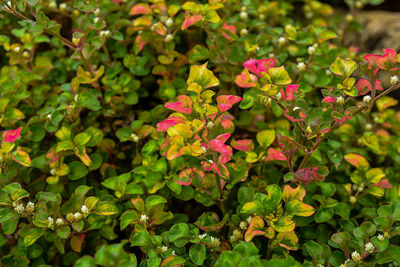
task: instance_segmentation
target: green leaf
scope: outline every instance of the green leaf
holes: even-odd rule
[[[282,66],[280,67],[270,68],[268,72],[271,77],[272,83],[274,84],[283,85],[290,84],[292,80],[291,79],[288,72],[285,70],[284,66]]]
[[[77,146],[82,146],[88,143],[91,137],[91,135],[89,133],[83,132],[78,134],[74,137],[74,144]]]
[[[117,207],[113,204],[108,202],[103,201],[105,202],[98,202],[96,206],[94,211],[93,209],[93,213],[95,214],[107,216],[112,215],[119,213],[119,211]]]
[[[275,139],[275,130],[273,129],[266,129],[268,130],[264,130],[257,133],[256,139],[263,149],[265,149],[271,145]]]
[[[334,39],[338,37],[337,34],[329,30],[328,30],[321,32],[318,36],[318,42],[320,42],[321,43],[326,41],[330,39]]]
[[[322,208],[321,208],[315,213],[314,218],[315,222],[318,223],[322,223],[327,221],[332,218],[332,217],[334,214],[334,210],[331,208],[326,208],[328,209]]]
[[[123,230],[130,224],[134,221],[140,220],[139,219],[139,215],[136,211],[132,210],[127,210],[121,215],[120,220],[120,226],[121,230]]]
[[[31,245],[44,234],[45,230],[44,228],[30,228],[32,229],[28,230],[27,234],[24,238],[24,245],[27,247]]]
[[[153,245],[152,244],[150,236],[148,232],[144,230],[137,233],[132,237],[131,246],[135,246],[146,247]]]
[[[71,232],[70,227],[67,225],[63,225],[65,226],[62,226],[58,228],[57,229],[57,234],[60,238],[64,239],[67,239],[69,236]]]
[[[23,189],[18,189],[12,192],[11,197],[13,201],[17,201],[23,198],[29,197],[30,193]]]
[[[75,0],[73,6],[73,7],[78,9],[83,12],[92,12],[96,10],[97,6],[96,0]]]
[[[185,223],[180,223],[173,225],[168,232],[168,234],[167,235],[170,242],[173,242],[182,238],[190,238],[190,233],[188,225]]]
[[[367,171],[365,175],[368,182],[374,183],[378,183],[384,176],[385,178],[385,174],[382,169],[378,168],[372,168]]]
[[[85,107],[94,111],[97,111],[101,109],[101,107],[100,103],[94,94],[89,92],[84,92],[78,95],[78,105]],[[84,1],[86,0],[82,0]]]
[[[148,209],[153,206],[164,203],[167,203],[167,200],[164,198],[158,195],[150,195],[145,201],[145,205],[146,209]]]
[[[338,57],[337,57],[334,62],[330,65],[330,70],[337,75],[343,76],[346,78],[350,77],[351,74],[355,71],[357,67],[357,63],[351,60],[345,60]]]
[[[12,156],[14,160],[15,161],[20,164],[26,167],[30,167],[31,165],[31,160],[29,154],[21,149],[20,147],[17,147],[17,151],[16,149],[13,153],[12,151]]]
[[[207,69],[207,63],[206,63],[202,65],[195,65],[191,66],[190,71],[189,77],[186,84],[191,85],[192,83],[196,83],[200,85],[205,89],[212,87],[218,86],[219,85],[219,81],[215,75],[214,76],[213,72]]]
[[[314,209],[313,207],[309,205],[304,203],[298,199],[291,199],[286,205],[286,210],[287,214],[292,215],[294,215],[306,217],[310,216],[314,213]]]
[[[82,163],[77,161],[74,161],[69,164],[70,172],[68,175],[69,179],[73,180],[77,180],[82,178],[86,176],[88,173],[89,172],[86,166]]]
[[[202,265],[205,259],[206,255],[206,250],[205,245],[201,244],[195,244],[190,247],[189,252],[190,259],[196,264],[198,265]]]

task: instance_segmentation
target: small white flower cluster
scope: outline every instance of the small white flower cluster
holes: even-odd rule
[[[385,239],[384,235],[380,234],[377,236],[377,237],[379,241],[383,241]]]
[[[99,37],[109,37],[111,34],[110,30],[104,30],[100,31],[99,35],[101,36]]]
[[[146,223],[149,218],[146,214],[142,214],[140,218],[140,222],[145,223]]]
[[[29,201],[26,206],[26,212],[33,212],[34,208],[35,208],[35,204],[33,202]]]
[[[342,96],[338,96],[340,97],[337,97],[336,102],[339,104],[344,104],[344,98]]]
[[[365,244],[365,250],[367,253],[371,253],[373,252],[375,248],[373,244],[370,242],[369,242]]]
[[[399,81],[399,80],[398,76],[395,75],[391,77],[391,81],[390,81],[392,85],[396,85]]]
[[[201,240],[203,240],[207,235],[205,232],[204,234],[198,235],[198,238]]]
[[[166,246],[162,246],[160,247],[159,248],[160,252],[164,253],[168,251],[168,247]]]
[[[242,234],[240,233],[242,232],[237,229],[235,229],[232,233],[232,235],[230,237],[230,241],[233,242],[234,242],[241,238]]]
[[[218,238],[212,237],[210,237],[210,244],[212,247],[216,247],[220,246],[220,242]]]
[[[300,71],[304,71],[306,68],[306,66],[304,62],[299,62],[297,65],[298,70]]]
[[[245,230],[248,228],[248,223],[244,221],[241,221],[239,225],[240,229]]]
[[[86,216],[90,213],[90,210],[84,205],[82,205],[81,210],[81,211],[85,217]]]
[[[363,101],[364,103],[369,104],[371,100],[371,96],[367,95],[365,97],[364,95]]]
[[[360,252],[355,251],[353,253],[352,251],[351,258],[354,262],[359,263],[361,261],[361,257],[359,253]]]
[[[214,127],[214,123],[212,121],[208,121],[207,125],[207,129],[208,127],[209,129],[213,127]]]
[[[22,214],[25,210],[25,208],[23,204],[18,204],[14,209],[16,212]]]
[[[54,219],[52,217],[48,217],[47,220],[47,227],[49,228],[53,227],[54,223]]]
[[[139,138],[138,135],[137,135],[134,133],[132,133],[131,136],[130,136],[134,143],[135,141],[135,143],[139,142]]]
[[[164,39],[165,42],[171,42],[174,38],[175,37],[171,34],[167,34],[165,38]]]
[[[57,226],[59,227],[63,225],[64,225],[64,220],[60,218],[57,218],[56,223]]]
[[[83,217],[82,213],[81,212],[77,212],[75,213],[71,213],[67,214],[66,218],[67,218],[68,221],[72,223],[75,222],[80,221]]]

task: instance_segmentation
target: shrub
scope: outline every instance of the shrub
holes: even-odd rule
[[[342,17],[334,16],[332,6],[314,0],[294,1],[167,1],[79,0],[62,2],[33,0],[0,1],[1,30],[0,123],[3,129],[0,151],[0,261],[3,266],[246,266],[362,266],[395,263],[400,264],[398,240],[400,215],[398,171],[400,167],[400,114],[396,107],[398,101],[388,95],[400,87],[400,57],[390,47],[379,54],[360,54],[357,48],[342,45],[347,35],[361,30],[356,18],[357,11],[365,4],[376,4],[381,1],[347,1],[353,14]]]

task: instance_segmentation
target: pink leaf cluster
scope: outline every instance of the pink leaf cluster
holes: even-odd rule
[[[217,97],[217,100],[218,108],[220,112],[224,112],[232,108],[233,104],[240,102],[242,99],[241,97],[233,95],[221,95]]]
[[[263,72],[267,73],[269,69],[275,65],[276,61],[274,58],[269,58],[271,59],[262,59],[260,60],[250,59],[245,62],[244,62],[243,66],[251,72],[261,77],[262,76],[261,73]]]
[[[294,93],[298,90],[299,86],[300,85],[290,85],[286,86],[285,92],[282,88],[280,92],[283,99],[287,101],[292,101],[294,98]]]
[[[318,167],[313,167],[309,168],[304,168],[299,170],[295,172],[294,177],[294,178],[302,184],[305,185],[309,184],[314,181],[322,181],[324,180],[324,176],[322,174],[318,173]]]
[[[184,95],[180,95],[179,97],[178,95],[178,101],[174,103],[169,103],[165,104],[165,107],[172,110],[182,113],[186,114],[190,114],[192,111],[192,107],[193,103],[192,99],[188,96]]]
[[[229,25],[225,23],[224,24],[222,28],[224,30],[228,31],[233,34],[236,34],[236,27],[233,25]],[[232,38],[224,32],[222,32],[222,34],[226,39],[230,40]]]
[[[2,134],[2,142],[5,142],[14,143],[20,135],[21,130],[22,128],[20,127],[14,130],[10,130],[6,131]]]

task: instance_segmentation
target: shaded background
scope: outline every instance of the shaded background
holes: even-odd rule
[[[386,0],[385,2],[377,6],[368,5],[363,8],[363,10],[380,10],[396,12],[400,12],[400,0]],[[347,6],[344,1],[345,0],[321,0],[321,2],[324,2],[336,7],[345,8],[347,8]]]

